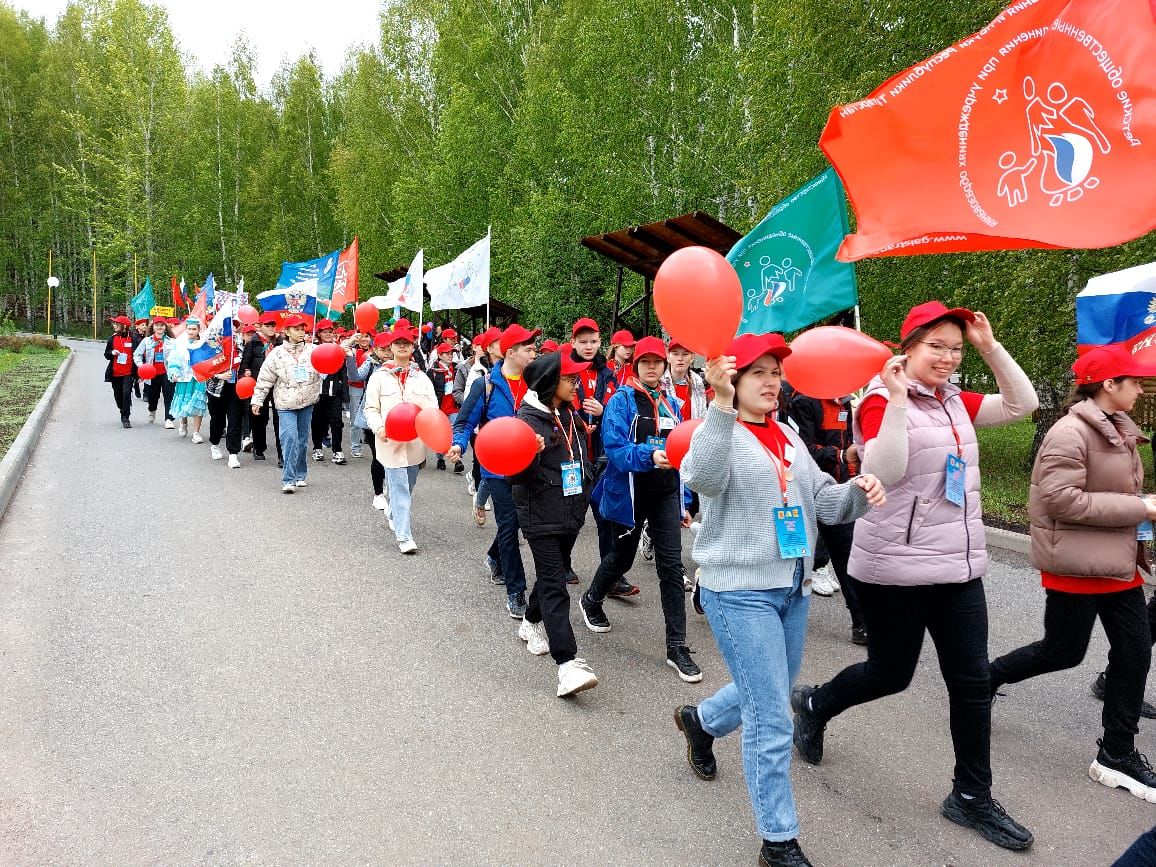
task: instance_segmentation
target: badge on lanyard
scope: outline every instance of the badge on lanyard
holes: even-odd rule
[[[963,508],[965,500],[965,478],[967,465],[964,459],[954,454],[949,454],[946,463],[946,489],[945,496],[948,501]]]
[[[801,507],[793,506],[775,507],[775,526],[781,559],[791,559],[809,556],[810,552],[804,519]]]
[[[309,377],[309,372],[304,363],[298,363],[294,369],[294,381],[300,383],[308,382]]]
[[[838,417],[838,421],[842,423],[846,422],[848,418],[848,412],[845,410],[839,412]]]
[[[675,420],[669,416],[662,415],[658,420],[658,429],[660,432],[665,431],[669,432],[675,428]]]
[[[122,352],[118,352],[117,357],[117,364],[122,365],[127,364],[127,354]]]
[[[666,446],[665,438],[658,436],[647,436],[647,445],[653,450],[664,450]]]
[[[581,494],[583,489],[583,476],[581,463],[577,461],[571,461],[561,463],[561,479],[563,495],[567,497]]]
[[[1154,531],[1153,524],[1150,520],[1146,519],[1137,526],[1137,541],[1145,541],[1143,542],[1153,541],[1154,537]]]

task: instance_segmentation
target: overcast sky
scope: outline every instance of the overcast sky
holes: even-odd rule
[[[380,0],[331,0],[327,2],[304,0],[146,0],[168,10],[170,24],[182,51],[194,58],[203,71],[208,72],[218,63],[225,63],[236,36],[243,31],[256,51],[258,86],[266,87],[284,57],[294,60],[313,47],[326,78],[332,78],[340,68],[350,46],[377,42]],[[52,27],[67,4],[67,0],[6,0],[12,5],[48,22]]]

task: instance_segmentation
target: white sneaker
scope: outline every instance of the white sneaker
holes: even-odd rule
[[[187,434],[187,421],[182,418],[179,423],[178,432],[179,437],[185,437]]]
[[[388,502],[384,494],[374,496],[372,503],[373,508],[382,511],[386,510],[388,506]]]
[[[164,422],[164,429],[171,430],[175,428],[175,426],[172,420],[170,418]]]
[[[155,411],[150,411],[148,414],[148,421],[150,424],[154,423],[156,414]]]
[[[557,696],[562,697],[573,695],[584,690],[592,688],[598,684],[598,679],[584,659],[576,658],[559,666]]]
[[[204,442],[204,438],[202,436],[199,432],[194,432],[191,438],[191,444],[201,444]]]
[[[219,460],[223,459],[223,454],[219,446],[215,445],[211,445],[210,451],[212,460]]]
[[[245,437],[242,442],[242,446],[241,450],[246,453],[251,451],[253,442],[252,437]]]
[[[283,485],[282,489],[283,493],[287,494],[291,494],[295,493],[296,489],[295,485],[291,483]]]
[[[468,494],[472,499],[476,494],[476,488],[472,474],[468,475],[467,490]]]
[[[356,446],[351,448],[351,453],[352,457],[357,458],[362,458],[362,451],[360,446]]]
[[[404,554],[411,554],[417,552],[417,545],[412,539],[410,540],[405,540],[398,543],[399,551]]]
[[[228,468],[241,468],[241,464],[239,458],[236,454],[230,454],[228,460]]]
[[[488,500],[487,501],[484,507],[486,511],[492,511],[492,502]]]
[[[297,488],[304,488],[308,486],[307,482],[304,480],[299,480],[294,483]]]
[[[524,617],[518,629],[518,637],[527,643],[527,649],[531,654],[539,656],[549,653],[549,647],[548,638],[542,623],[532,623]]]
[[[333,464],[339,465],[343,465],[347,463],[346,459],[341,451],[335,451],[331,460]]]
[[[388,508],[388,503],[386,508],[385,513],[387,519],[387,523],[390,531],[395,531],[395,526]]]
[[[323,450],[319,449],[315,449],[312,454],[313,460],[316,461],[322,461],[324,458]]]
[[[839,589],[837,579],[826,570],[812,572],[812,593],[820,596],[827,597],[833,596]]]

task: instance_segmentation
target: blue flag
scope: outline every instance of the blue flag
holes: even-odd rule
[[[130,305],[134,319],[140,319],[147,318],[150,314],[151,310],[156,306],[155,301],[153,288],[150,281],[147,277],[143,287],[130,301]]]
[[[205,295],[206,306],[209,311],[215,310],[215,291],[214,278],[211,272],[207,277],[202,289]]]
[[[319,298],[331,298],[340,250],[329,254],[317,259],[296,263],[284,262],[276,287],[257,296],[263,310],[267,312],[279,312],[285,314],[300,314],[311,317],[315,315]]]
[[[727,257],[739,275],[744,295],[744,312],[738,333],[794,332],[858,304],[854,265],[836,261],[835,255],[849,228],[844,192],[835,170],[828,169],[776,205],[765,218],[733,247]]]

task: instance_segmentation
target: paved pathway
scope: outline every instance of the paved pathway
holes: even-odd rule
[[[423,551],[415,559],[400,556],[369,502],[367,463],[310,465],[309,488],[291,498],[280,494],[274,462],[233,470],[135,412],[133,431],[118,425],[96,344],[77,343],[78,358],[0,535],[0,864],[526,864],[752,864],[757,850],[736,737],[718,745],[719,778],[704,784],[690,774],[670,711],[719,687],[726,673],[704,620],[690,614],[690,641],[707,676],[699,686],[684,686],[663,663],[660,615],[652,566],[635,568],[643,593],[638,604],[608,604],[615,631],[595,637],[579,625],[579,644],[603,683],[573,702],[554,699],[554,665],[526,653],[478,561],[493,531],[472,526],[462,479],[429,470],[418,483],[415,533]],[[951,781],[946,695],[929,653],[908,693],[847,713],[830,727],[823,766],[795,765],[805,849],[821,865],[1105,865],[1156,819],[1156,807],[1087,780],[1100,714],[1087,686],[1107,655],[1100,630],[1081,669],[1012,688],[995,709],[996,794],[1038,837],[1032,853],[1013,857],[937,816]],[[1039,634],[1043,595],[1026,563],[996,554],[988,584],[993,654]],[[863,653],[848,643],[845,611],[837,598],[814,603],[803,678],[824,679]],[[588,577],[596,565],[592,526],[576,550],[576,568]],[[1152,753],[1156,724],[1144,722],[1139,746]]]

